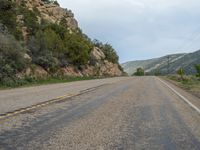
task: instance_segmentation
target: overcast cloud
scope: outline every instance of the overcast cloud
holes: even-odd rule
[[[166,54],[184,52],[191,52],[200,49],[200,4],[200,0],[117,0],[58,0],[61,6],[72,10],[83,32],[93,39],[98,39],[101,41],[111,43],[116,50],[120,57],[120,62],[123,62],[131,60],[146,59],[161,56]]]

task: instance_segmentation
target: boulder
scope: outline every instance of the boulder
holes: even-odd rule
[[[105,55],[102,51],[102,50],[96,47],[94,47],[90,54],[90,61],[91,65],[99,66],[101,62],[105,59]]]
[[[48,72],[41,67],[39,66],[34,65],[34,66],[26,68],[24,71],[17,74],[16,75],[17,77],[21,79],[25,77],[25,76],[29,76],[42,79],[47,77],[48,76]]]
[[[37,66],[32,70],[33,74],[32,75],[38,78],[44,78],[48,76],[48,72],[41,67],[39,66]]]

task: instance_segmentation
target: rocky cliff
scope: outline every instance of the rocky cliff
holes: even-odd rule
[[[40,16],[38,16],[38,20],[40,21],[42,19],[48,20],[50,22],[60,24],[61,21],[66,22],[66,26],[72,29],[77,29],[78,27],[78,23],[76,19],[75,20],[74,15],[71,10],[65,9],[60,7],[59,4],[53,2],[45,3],[44,1],[40,0],[16,0],[17,4],[20,5],[25,5],[28,9],[34,11],[32,10],[36,9],[40,12]]]
[[[62,76],[60,75],[69,76],[119,76],[123,75],[123,70],[118,62],[118,57],[112,46],[106,44],[107,48],[100,46],[96,46],[90,38],[81,31],[75,18],[71,10],[65,9],[60,7],[57,1],[43,0],[1,0],[0,12],[0,58],[4,58],[0,63],[1,66],[0,81],[7,80],[8,75],[19,78],[29,77],[40,78],[44,78],[50,76]],[[13,48],[16,42],[18,46],[15,50]],[[14,57],[15,54],[18,57]]]

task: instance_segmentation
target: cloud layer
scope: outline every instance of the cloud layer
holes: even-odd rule
[[[200,18],[199,20],[200,12],[200,0],[123,0],[119,1],[113,0],[58,0],[62,7],[70,8],[75,14],[80,26],[86,34],[88,34],[91,38],[95,38],[105,42],[111,43],[117,51],[120,57],[120,62],[124,62],[129,60],[144,59],[161,56],[167,54],[173,53],[194,51],[195,50],[200,49],[200,28]]]

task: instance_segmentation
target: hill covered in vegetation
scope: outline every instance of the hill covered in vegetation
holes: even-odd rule
[[[116,52],[110,44],[104,44],[96,40],[91,40],[88,36],[84,34],[78,26],[78,23],[71,10],[65,9],[60,7],[57,1],[51,0],[0,0],[0,82],[4,84],[15,82],[21,79],[26,79],[30,80],[34,79],[50,77],[75,76],[120,76],[123,74],[123,70],[118,62],[118,57]]]
[[[186,74],[195,74],[196,72],[194,65],[196,64],[200,64],[200,50],[197,51],[192,53],[175,54],[169,55],[162,57],[153,59],[145,60],[133,61],[127,62],[123,64],[122,65],[125,71],[130,75],[132,75],[135,71],[136,73],[137,68],[143,68],[145,72],[152,75],[161,74],[165,75],[166,74],[176,74],[179,69],[182,68]]]

